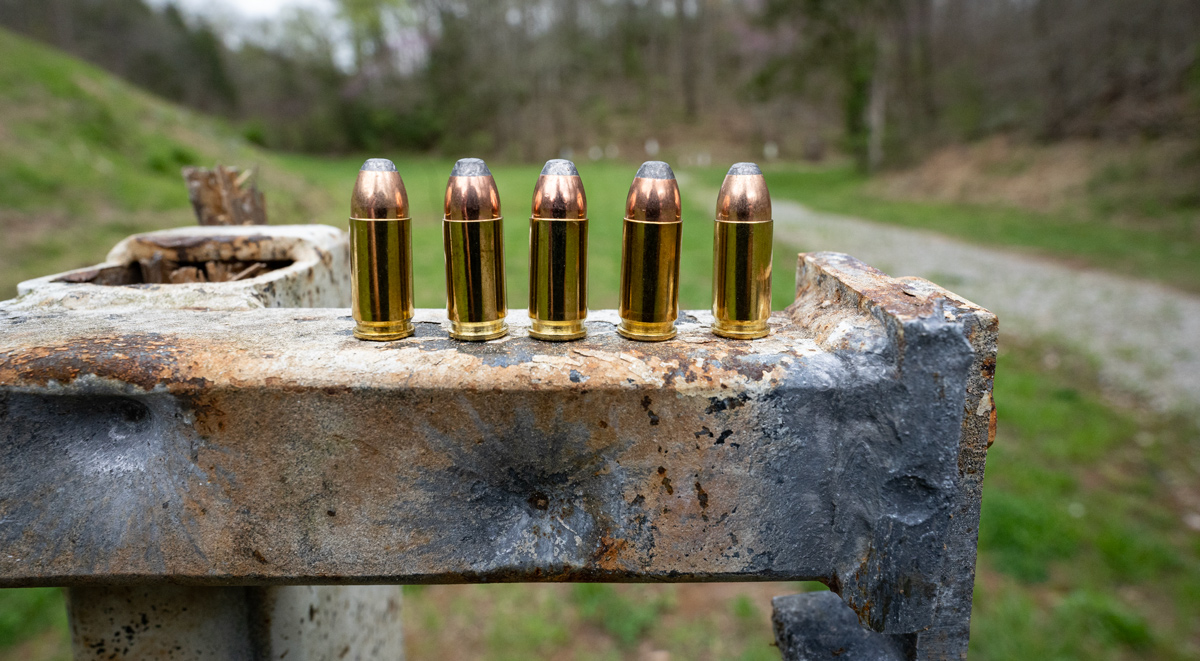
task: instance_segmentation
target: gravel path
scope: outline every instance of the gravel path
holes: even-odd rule
[[[893,276],[922,276],[997,313],[1003,333],[1054,338],[1095,357],[1105,381],[1148,397],[1158,408],[1188,411],[1200,418],[1200,302],[1200,297],[1147,281],[1127,278],[1100,271],[1076,269],[1045,259],[994,248],[981,247],[933,233],[895,227],[847,217],[816,213],[792,201],[775,200],[773,206],[777,240],[785,240],[808,250],[828,250],[848,253]]]

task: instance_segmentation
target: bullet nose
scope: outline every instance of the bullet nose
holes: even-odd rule
[[[759,222],[773,219],[770,196],[765,179],[759,167],[753,163],[737,163],[732,166],[725,177],[717,198],[716,213],[716,220],[738,222]]]
[[[485,220],[501,218],[501,212],[499,194],[491,172],[483,160],[475,158],[468,158],[457,161],[451,173],[447,186],[444,203],[444,217],[449,220]]]
[[[536,183],[532,203],[532,217],[544,219],[587,219],[587,206],[586,197],[582,181],[575,166],[570,160],[555,159],[547,162]]]
[[[405,186],[393,162],[387,159],[372,158],[366,161],[360,170],[352,193],[350,214],[352,218],[370,220],[408,218],[408,201]]]
[[[668,223],[681,221],[681,206],[679,188],[673,172],[667,163],[659,161],[648,161],[641,166],[630,187],[626,205],[626,218],[639,221]]]

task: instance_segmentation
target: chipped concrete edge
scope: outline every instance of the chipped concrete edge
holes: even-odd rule
[[[9,310],[170,309],[244,310],[268,307],[340,307],[349,305],[350,287],[349,246],[346,232],[327,225],[313,225],[183,227],[131,235],[114,246],[103,263],[37,278],[19,283],[17,298],[0,303]],[[242,281],[213,283],[109,285],[65,281],[70,276],[83,276],[96,271],[133,264],[156,248],[174,250],[200,246],[213,254],[204,258],[249,261],[291,260],[292,264]]]
[[[958,553],[948,553],[941,569],[943,599],[936,623],[919,635],[920,658],[964,658],[968,641],[978,539],[978,527],[987,450],[994,441],[996,432],[996,410],[992,394],[995,375],[999,328],[997,315],[923,278],[908,277],[894,278],[846,254],[833,252],[799,253],[796,276],[796,302],[787,310],[795,322],[810,324],[818,319],[813,310],[851,304],[902,340],[904,324],[940,316],[948,322],[962,324],[973,354],[967,386],[958,458],[960,487],[948,538],[958,543]],[[961,561],[969,557],[969,572]]]

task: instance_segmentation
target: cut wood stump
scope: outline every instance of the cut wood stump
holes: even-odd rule
[[[232,167],[218,165],[212,169],[193,167],[182,167],[182,174],[188,188],[189,197],[200,225],[258,225],[267,224],[266,208],[263,193],[256,188],[256,169],[242,170]]]

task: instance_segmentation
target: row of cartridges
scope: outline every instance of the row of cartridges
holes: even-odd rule
[[[354,336],[364,340],[391,341],[412,335],[414,310],[409,207],[404,184],[392,161],[372,158],[362,166],[353,192],[349,222],[352,265]],[[502,217],[498,190],[489,168],[481,159],[459,159],[451,172],[444,198],[443,232],[450,336],[458,340],[483,341],[503,337],[508,331]],[[623,230],[618,333],[631,340],[662,341],[676,336],[682,222],[679,187],[668,163],[652,161],[643,164],[634,178],[626,200]],[[586,335],[588,212],[583,183],[573,162],[557,159],[546,162],[534,189],[529,229],[530,253],[529,315],[531,337],[549,341],[576,340]],[[771,298],[772,218],[770,197],[761,170],[753,163],[737,163],[728,172],[718,196],[714,229],[713,333],[732,339],[753,339],[767,336]]]

